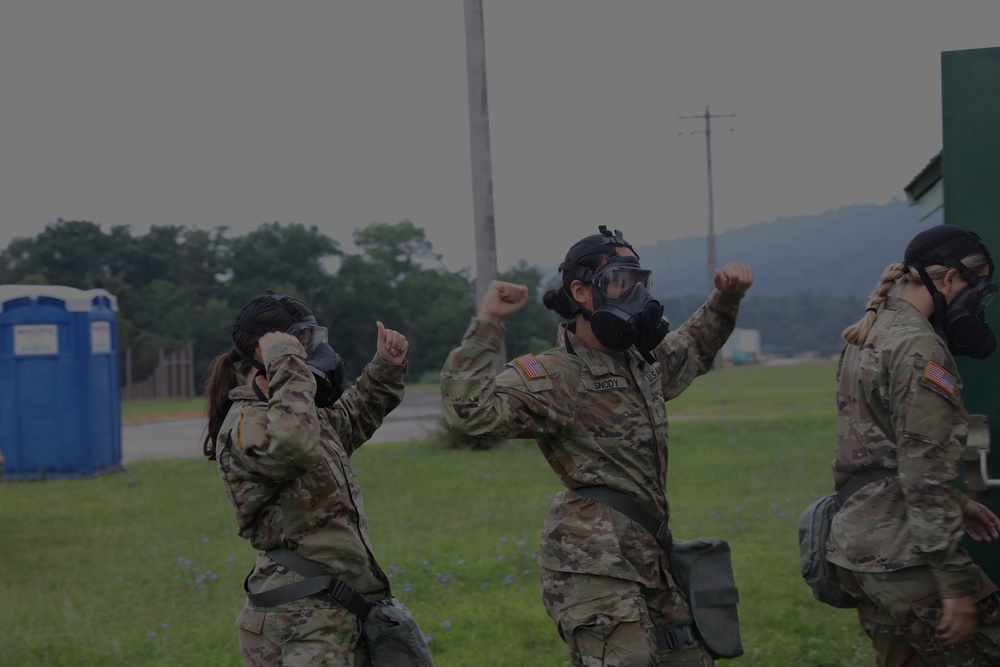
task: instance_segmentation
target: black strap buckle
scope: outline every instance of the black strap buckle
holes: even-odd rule
[[[363,619],[368,615],[372,605],[355,591],[350,586],[340,579],[336,579],[327,590],[332,597]]]
[[[664,550],[665,552],[670,553],[672,549],[672,533],[667,523],[661,522],[655,534],[655,538]]]
[[[695,643],[694,635],[690,626],[682,626],[657,634],[657,646],[660,651],[671,651],[686,645]]]

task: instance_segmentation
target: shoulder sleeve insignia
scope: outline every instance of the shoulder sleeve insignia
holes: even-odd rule
[[[957,381],[955,377],[938,364],[930,360],[927,365],[924,372],[924,378],[941,387],[951,395],[954,395]]]
[[[528,379],[536,379],[546,377],[548,374],[541,362],[531,353],[515,358],[512,362],[521,368]]]

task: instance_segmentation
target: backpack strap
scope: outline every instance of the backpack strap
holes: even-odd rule
[[[256,607],[275,607],[305,597],[324,592],[328,593],[336,600],[362,619],[366,617],[372,606],[346,583],[329,573],[319,563],[303,557],[290,549],[280,548],[268,550],[264,553],[275,562],[302,576],[303,580],[258,593],[251,593],[248,586],[249,574],[245,580],[244,587],[248,600]]]
[[[850,497],[857,491],[871,483],[897,474],[899,472],[895,469],[878,467],[868,467],[862,469],[848,480],[836,493],[840,506],[843,506]]]
[[[570,490],[574,493],[600,502],[624,514],[640,525],[653,535],[662,548],[669,554],[673,545],[672,535],[667,523],[645,510],[631,498],[625,494],[605,486],[590,486]]]

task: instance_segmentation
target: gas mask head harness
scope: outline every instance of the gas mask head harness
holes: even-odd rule
[[[277,306],[287,312],[293,322],[285,331],[298,339],[307,352],[305,362],[317,382],[315,404],[319,407],[327,407],[335,402],[343,392],[345,365],[341,358],[328,343],[328,329],[319,325],[315,317],[301,308],[297,301],[286,295],[267,290],[265,296],[257,297],[246,306],[237,318],[233,328],[234,343],[240,331],[259,336],[278,329],[257,323],[256,319]],[[234,361],[238,358],[250,364],[262,374],[267,374],[263,364],[241,350],[238,346],[230,353]],[[254,390],[260,400],[267,401],[266,397],[257,385],[253,383]]]
[[[976,233],[951,225],[937,225],[917,234],[907,246],[904,257],[905,265],[915,268],[933,299],[934,310],[931,320],[935,330],[947,344],[953,355],[966,355],[976,359],[986,358],[995,350],[997,343],[994,333],[986,322],[984,310],[999,289],[992,281],[995,267],[989,251]],[[926,272],[925,266],[942,265],[956,269],[967,285],[948,303]],[[988,276],[981,276],[960,261],[971,254],[985,255],[989,269]]]
[[[651,272],[641,268],[637,257],[620,256],[616,249],[623,246],[635,251],[618,229],[611,233],[605,225],[599,225],[599,234],[588,236],[572,246],[559,268],[563,275],[594,285],[594,311],[588,311],[568,293],[569,302],[574,305],[573,316],[580,312],[589,321],[594,335],[601,344],[613,350],[622,351],[634,346],[648,363],[653,363],[655,359],[650,353],[663,339],[669,330],[669,322],[663,317],[663,305],[650,295]],[[603,255],[607,257],[607,262],[595,271],[578,263],[584,256]]]

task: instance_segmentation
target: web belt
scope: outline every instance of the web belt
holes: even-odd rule
[[[624,514],[639,524],[653,535],[662,548],[669,554],[672,549],[672,535],[668,524],[647,511],[627,495],[606,486],[590,486],[570,490],[574,493],[600,502]]]
[[[596,500],[629,517],[653,535],[665,552],[669,554],[673,545],[672,535],[667,523],[647,511],[625,494],[605,486],[592,486],[569,490],[581,496]],[[671,651],[685,645],[695,643],[695,637],[690,624],[661,632],[656,634],[657,647],[659,651]]]
[[[838,499],[841,506],[857,491],[871,483],[897,474],[899,472],[895,469],[878,467],[868,467],[861,470],[847,481],[842,488],[836,491]]]
[[[287,585],[257,593],[250,593],[248,585],[250,575],[245,579],[244,587],[248,600],[256,607],[275,607],[305,597],[325,592],[362,619],[368,615],[372,605],[357,593],[347,584],[327,571],[319,564],[288,549],[281,548],[268,550],[264,553],[272,560],[305,578]]]

